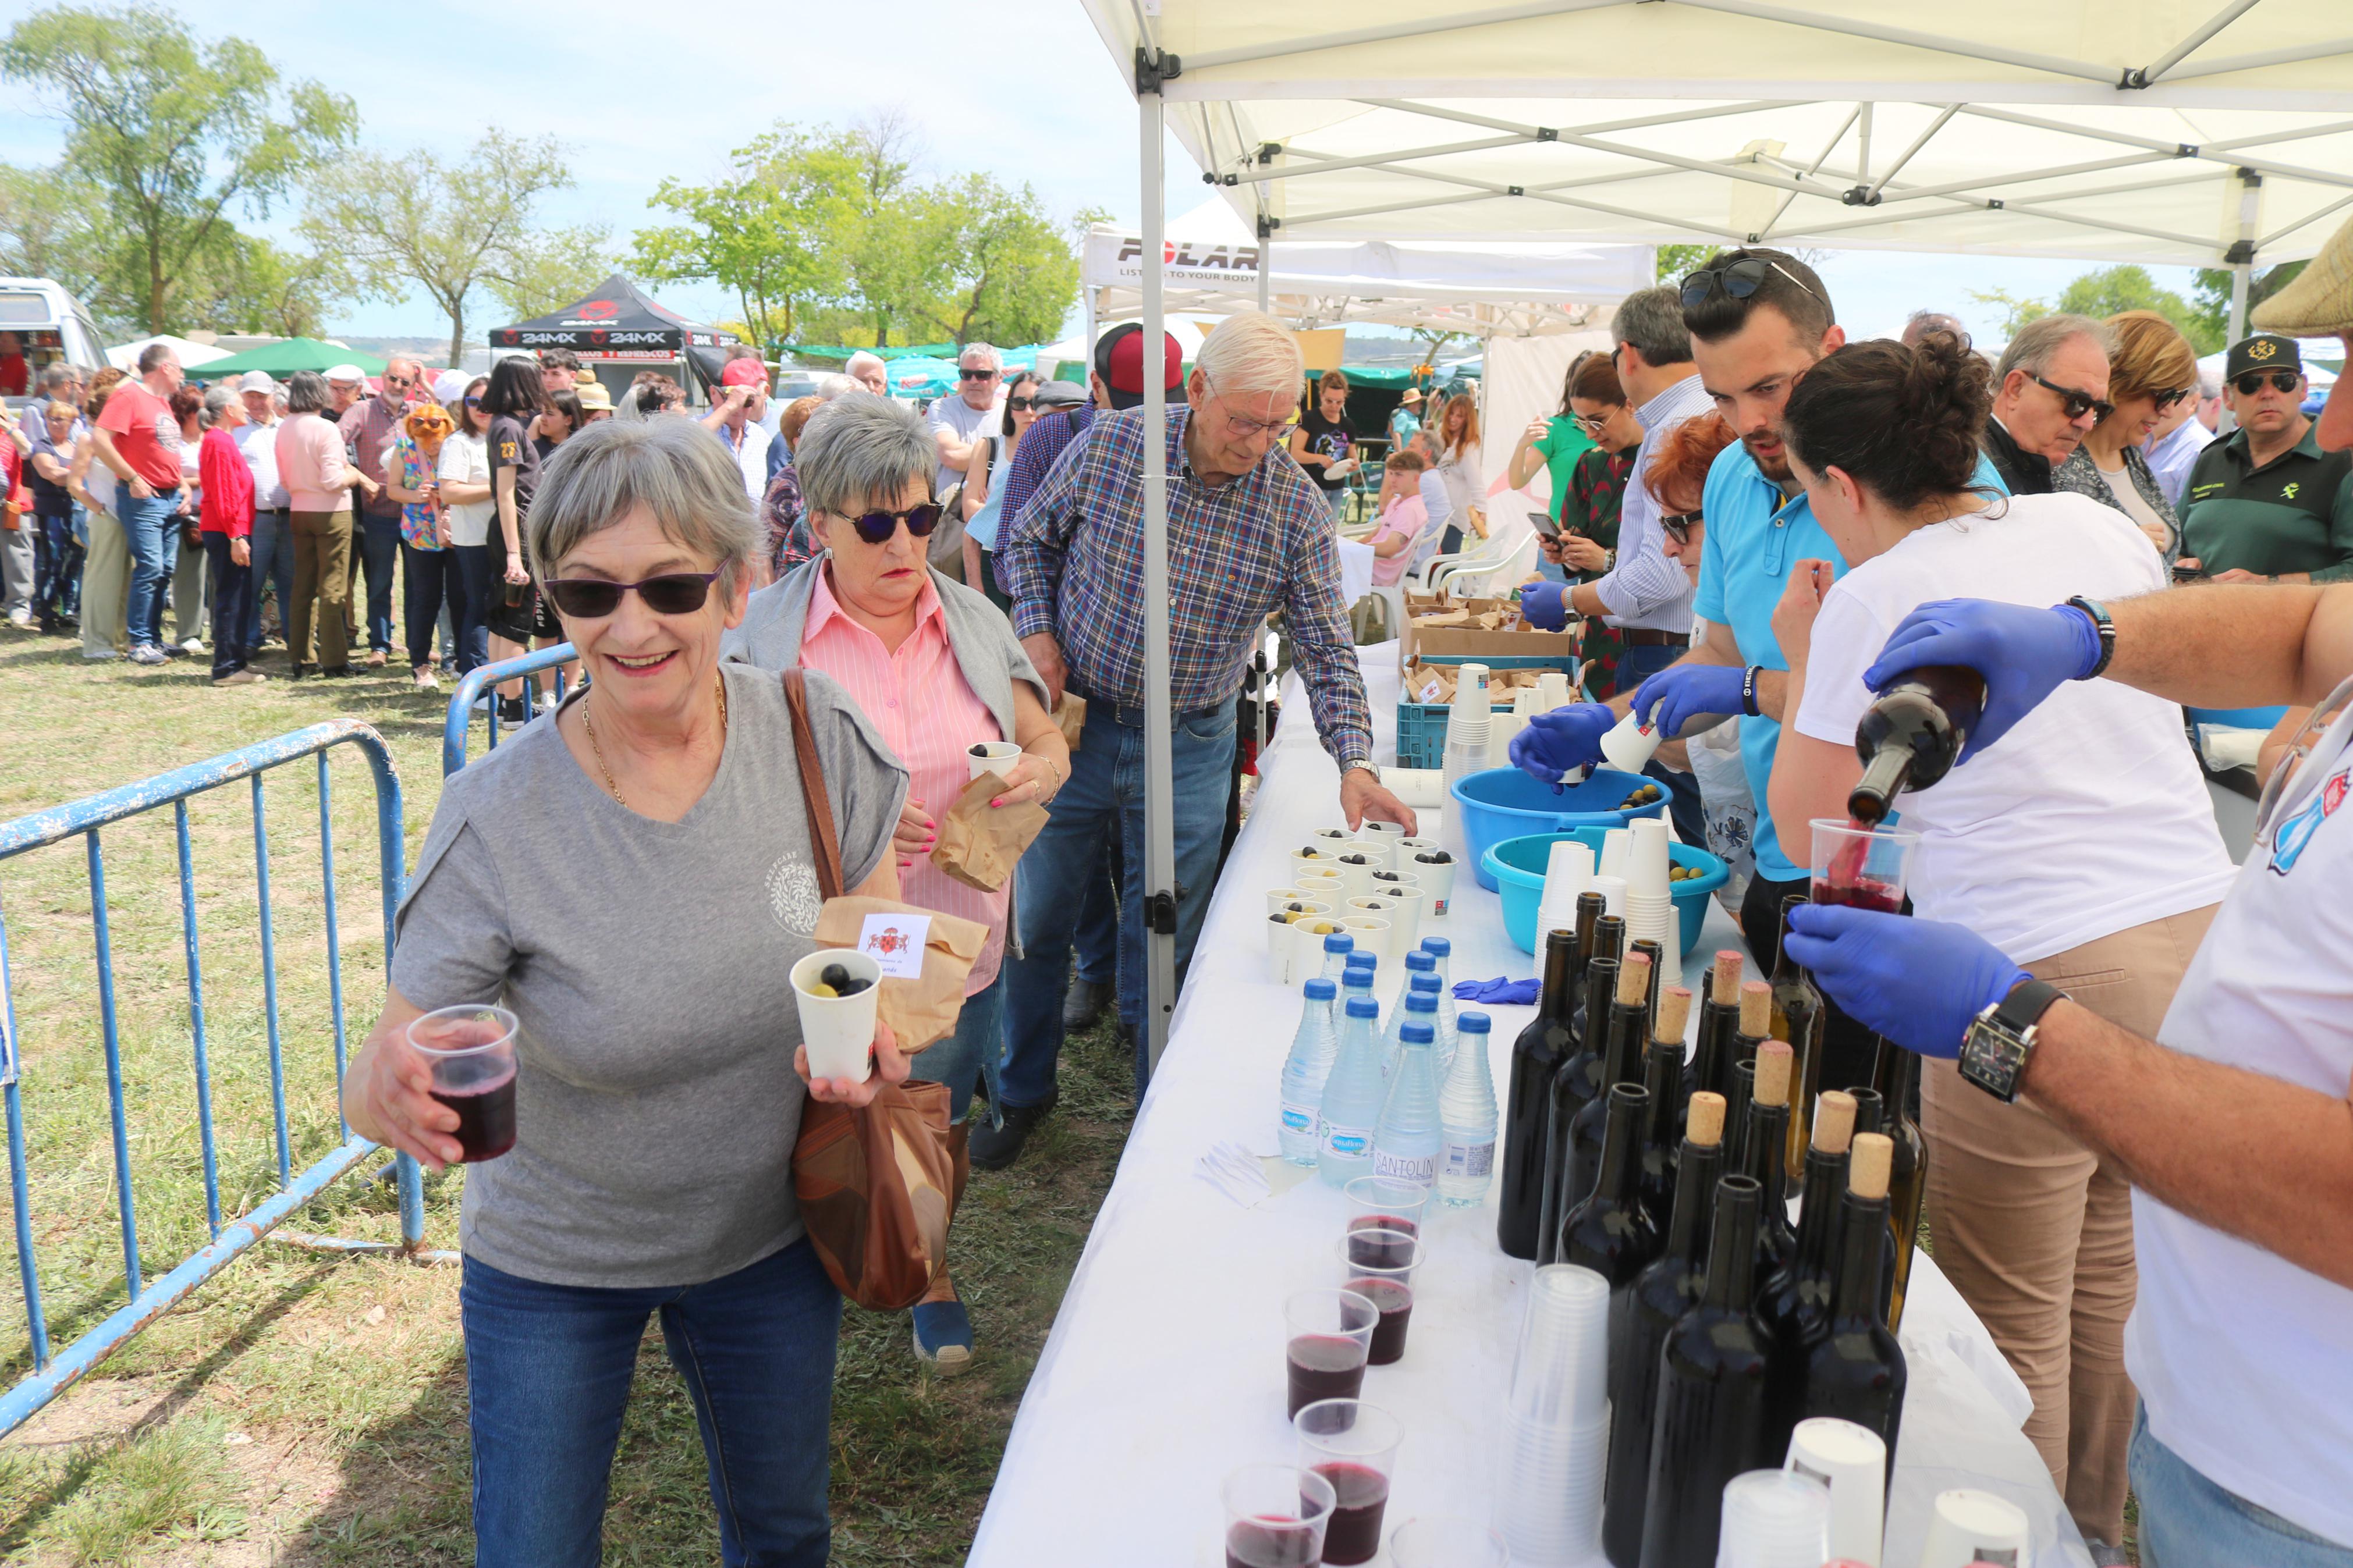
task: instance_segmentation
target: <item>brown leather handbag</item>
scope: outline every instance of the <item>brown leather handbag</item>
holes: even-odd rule
[[[871,1103],[857,1108],[807,1099],[792,1161],[793,1180],[807,1233],[833,1283],[852,1301],[874,1310],[900,1310],[920,1301],[944,1266],[948,1227],[968,1176],[963,1127],[949,1128],[950,1093],[944,1084],[911,1079],[899,1085],[882,1085]],[[802,670],[783,671],[821,895],[830,900],[844,893],[839,847],[808,717]]]

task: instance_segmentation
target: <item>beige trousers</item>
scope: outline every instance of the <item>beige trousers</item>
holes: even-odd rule
[[[127,647],[127,600],[132,562],[126,537],[117,519],[110,513],[90,509],[86,513],[88,538],[79,609],[82,643],[85,655],[121,654]]]
[[[2126,1457],[2137,1397],[2124,1366],[2123,1337],[2137,1289],[2129,1184],[2115,1163],[2088,1150],[2025,1100],[2009,1106],[1960,1079],[1953,1061],[1929,1061],[1923,1075],[1923,1124],[1930,1152],[1926,1203],[1936,1261],[1985,1324],[2035,1401],[2024,1431],[2039,1450],[2081,1531],[2119,1544],[2127,1488]],[[2105,1019],[2152,1038],[2216,910],[2211,906],[2122,931],[2024,967]]]

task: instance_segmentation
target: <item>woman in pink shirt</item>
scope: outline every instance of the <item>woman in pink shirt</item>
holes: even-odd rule
[[[853,396],[825,405],[808,422],[794,452],[811,530],[826,552],[751,597],[744,622],[724,643],[723,657],[778,670],[799,663],[823,671],[848,691],[913,777],[895,842],[905,900],[988,925],[989,940],[970,974],[956,1032],[918,1058],[918,1074],[950,1088],[957,1163],[963,1164],[965,1121],[976,1079],[994,1083],[1002,1047],[1001,964],[1012,884],[984,893],[932,868],[935,822],[968,784],[973,744],[1011,738],[1021,749],[991,805],[1050,801],[1069,775],[1069,747],[1047,710],[1045,688],[1003,615],[982,595],[927,567],[925,544],[942,512],[931,490],[937,447],[919,416],[889,400]],[[974,1345],[969,1320],[945,1269],[912,1317],[917,1355],[944,1373],[963,1371]]]
[[[212,601],[213,685],[241,686],[259,683],[266,678],[248,668],[251,651],[242,640],[251,611],[252,579],[248,542],[254,517],[255,489],[251,472],[231,433],[248,421],[239,393],[231,386],[221,384],[204,394],[205,428],[197,447],[197,468],[200,484],[200,536],[209,568]]]
[[[346,449],[340,430],[323,416],[332,403],[325,380],[314,372],[299,372],[290,377],[288,414],[275,438],[280,475],[289,492],[295,561],[291,611],[286,626],[292,673],[298,678],[311,669],[329,676],[350,676],[347,619],[353,523],[349,489],[358,477],[346,462]],[[316,649],[311,643],[314,613],[316,616]]]
[[[1430,527],[1427,505],[1418,489],[1419,479],[1428,469],[1428,463],[1419,451],[1409,447],[1391,453],[1385,461],[1383,485],[1378,502],[1378,527],[1363,542],[1373,546],[1376,557],[1371,580],[1377,585],[1394,585],[1401,580],[1416,557],[1416,543]]]

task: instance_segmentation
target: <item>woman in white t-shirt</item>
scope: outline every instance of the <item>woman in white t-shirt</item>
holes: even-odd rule
[[[443,442],[437,466],[438,488],[448,515],[452,550],[457,553],[462,589],[456,627],[457,673],[460,674],[489,662],[487,616],[493,595],[501,592],[502,552],[493,551],[488,542],[494,512],[486,438],[489,417],[480,405],[488,377],[477,377],[466,387],[459,405],[451,410],[458,426]]]
[[[1970,488],[1989,399],[1981,367],[1957,339],[1934,333],[1915,351],[1886,339],[1848,345],[1814,366],[1790,394],[1782,428],[1796,475],[1849,568],[1832,584],[1833,563],[1799,562],[1772,624],[1790,667],[1786,727],[1771,774],[1769,802],[1782,843],[1802,857],[1814,818],[1845,819],[1847,796],[1861,777],[1856,723],[1875,696],[1862,679],[1896,626],[1923,603],[1964,596],[2044,607],[2078,595],[2106,601],[2164,588],[2161,558],[2124,513],[2075,493],[1994,498]],[[1922,835],[1907,887],[1918,915],[1967,926],[2032,973],[2116,1023],[2152,1037],[2234,873],[2173,703],[2110,682],[2066,685],[1985,752],[1928,789],[1898,796],[1903,826]],[[2136,1290],[2129,1181],[2123,1168],[2084,1147],[2027,1101],[2006,1105],[1960,1079],[1951,1060],[1924,1063],[1922,1121],[1930,1148],[1926,1204],[1938,1263],[1989,1327],[2036,1400],[2027,1426],[2085,1536],[2119,1542],[2136,1392],[2123,1367],[2123,1332]]]

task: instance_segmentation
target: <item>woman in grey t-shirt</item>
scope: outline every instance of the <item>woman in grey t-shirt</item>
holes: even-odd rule
[[[354,1129],[438,1166],[458,1156],[455,1114],[425,1094],[427,1079],[403,1031],[422,1010],[498,1001],[518,1015],[517,1142],[509,1154],[470,1169],[460,1222],[478,1565],[596,1563],[606,1488],[640,1334],[652,1312],[696,1402],[727,1561],[823,1565],[828,1552],[827,1443],[839,1298],[804,1237],[788,1168],[805,1096],[860,1103],[909,1068],[882,1027],[870,1081],[807,1083],[788,968],[809,951],[820,899],[786,700],[776,675],[717,663],[721,633],[742,621],[758,531],[724,448],[687,421],[601,423],[566,442],[549,465],[530,521],[530,553],[594,684],[448,782],[398,918],[387,1008],[346,1079],[345,1110]],[[809,673],[810,716],[850,890],[897,897],[893,841],[906,774],[838,685]]]

